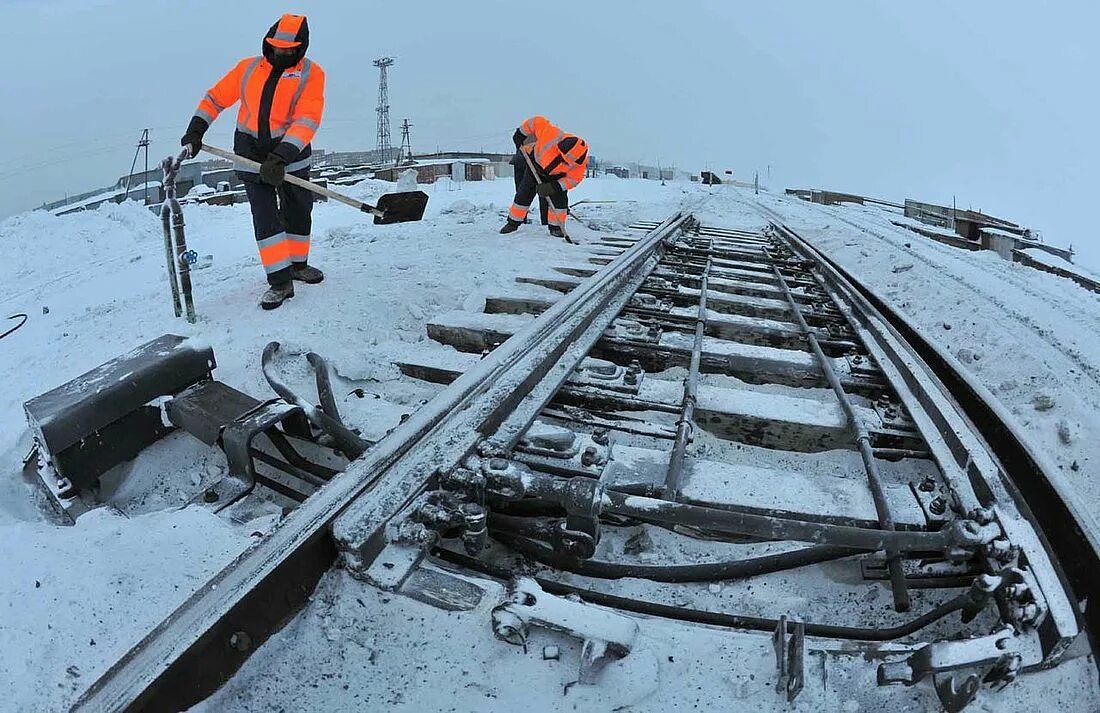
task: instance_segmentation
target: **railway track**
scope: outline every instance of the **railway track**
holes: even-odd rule
[[[953,288],[960,288],[977,295],[980,299],[992,301],[1026,329],[1035,333],[1058,348],[1060,352],[1078,368],[1095,382],[1100,384],[1100,373],[1095,366],[1082,357],[1080,350],[1071,344],[1067,344],[1045,330],[1026,315],[1020,313],[1004,303],[1001,295],[984,291],[962,279],[956,277],[939,262],[924,254],[906,247],[903,239],[872,223],[864,216],[857,219],[834,212],[829,215],[878,240],[883,241],[904,252],[912,258],[927,263],[938,271],[944,281],[950,281]],[[1013,291],[1020,291],[1044,303],[1055,312],[1073,311],[1072,321],[1081,327],[1084,332],[1095,331],[1100,325],[1094,314],[1072,302],[1056,301],[1034,287],[1029,281],[1009,272],[1002,277],[1010,285]],[[945,254],[950,257],[955,257],[953,249]]]
[[[719,634],[752,674],[765,673],[772,692],[758,707],[783,709],[789,701],[828,711],[850,701],[873,711],[906,700],[958,710],[984,695],[1000,710],[1028,709],[1013,692],[1042,689],[1043,671],[1088,653],[1077,607],[1082,583],[1064,575],[1047,542],[999,457],[918,354],[856,284],[780,223],[715,228],[679,213],[587,248],[586,259],[518,278],[515,289],[487,297],[484,314],[443,314],[426,326],[432,339],[455,349],[421,353],[397,365],[409,376],[447,385],[438,396],[301,503],[273,532],[213,578],[95,682],[75,705],[80,710],[177,710],[207,698],[305,604],[326,571],[341,565],[367,586],[392,591],[473,621],[502,648],[560,637],[579,642],[574,681],[597,685],[605,667],[631,665],[631,652],[672,622],[705,638]],[[1092,548],[1086,537],[1073,554]]]

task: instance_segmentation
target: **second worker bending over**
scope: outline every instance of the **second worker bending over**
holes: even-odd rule
[[[536,194],[547,197],[551,203],[546,214],[550,234],[559,237],[566,237],[565,226],[568,213],[568,191],[578,186],[585,177],[589,154],[587,142],[577,136],[563,132],[543,116],[537,115],[524,121],[514,134],[513,139],[517,149],[514,168],[517,172],[517,191],[506,223],[499,232],[505,234],[515,232],[525,219]],[[534,164],[534,175],[530,169],[528,159]]]

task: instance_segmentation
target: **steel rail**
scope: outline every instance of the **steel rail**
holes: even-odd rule
[[[607,323],[629,298],[632,283],[638,284],[656,264],[656,255],[670,235],[692,220],[690,215],[675,214],[653,229],[595,276],[587,280],[451,384],[445,390],[292,512],[273,532],[222,569],[92,684],[76,702],[74,710],[180,710],[204,699],[229,678],[264,640],[280,628],[307,600],[319,580],[337,558],[337,541],[358,547],[349,556],[358,567],[368,563],[367,545],[396,513],[428,483],[432,470],[422,468],[423,458],[457,461],[473,442],[498,429],[547,375],[564,381],[576,364],[558,365],[566,351],[578,363],[588,347],[569,349],[581,337],[594,342],[607,326],[596,318],[608,312]],[[336,524],[341,515],[349,516],[342,527]],[[403,462],[417,467],[394,468]]]
[[[847,283],[856,298],[881,317],[882,323],[922,361],[943,393],[949,394],[957,410],[965,417],[971,432],[995,455],[998,472],[987,485],[999,499],[1006,498],[1034,528],[1041,552],[1029,552],[1029,560],[1047,586],[1042,589],[1058,631],[1071,632],[1079,618],[1088,636],[1093,651],[1100,649],[1100,607],[1076,604],[1100,600],[1100,526],[1057,473],[1057,469],[1031,446],[1009,413],[987,389],[970,376],[953,357],[875,291],[858,281],[848,270],[783,223],[783,216],[759,204],[758,210],[797,245],[799,250]],[[948,424],[936,423],[942,433],[957,441],[960,435]],[[951,443],[951,452],[962,450],[964,443]],[[1092,659],[1100,670],[1100,656]]]
[[[927,440],[929,454],[963,509],[979,506],[991,507],[1006,538],[1021,547],[1047,606],[1047,614],[1038,624],[1043,642],[1043,659],[1046,666],[1055,663],[1081,630],[1082,621],[1095,650],[1100,632],[1100,608],[1082,605],[1100,596],[1100,527],[1058,474],[1054,466],[1031,447],[1001,403],[936,342],[890,304],[825,253],[784,224],[784,216],[754,201],[751,205],[787,238],[789,245],[804,258],[814,261],[829,279],[826,294],[839,293],[854,309],[843,314],[856,333],[869,333],[873,338],[865,343],[886,379],[899,388],[898,395]]]
[[[773,255],[772,269],[776,280],[803,335],[807,341],[830,387],[833,391],[844,413],[848,427],[855,437],[866,473],[879,524],[883,530],[895,531],[895,523],[886,497],[869,432],[857,414],[849,396],[841,384],[836,369],[819,344],[816,333],[810,328],[783,275],[775,264]],[[887,550],[887,563],[895,609],[899,612],[909,611],[910,599],[906,586],[905,576],[900,557],[896,551]],[[760,248],[763,253],[770,256],[767,248]]]
[[[579,363],[603,337],[607,327],[629,301],[637,289],[657,265],[668,237],[674,228],[681,228],[691,220],[691,216],[681,216],[667,227],[663,225],[616,261],[626,259],[622,271],[599,273],[569,294],[567,300],[581,291],[589,291],[577,313],[588,317],[563,321],[556,332],[544,340],[545,354],[536,351],[515,369],[492,383],[493,396],[485,401],[484,412],[474,413],[476,420],[463,431],[448,437],[446,447],[424,452],[401,463],[374,497],[359,501],[334,523],[334,534],[341,543],[345,558],[353,568],[360,569],[378,553],[384,523],[408,504],[417,493],[408,484],[420,481],[419,471],[452,465],[460,461],[479,439],[487,439],[482,448],[503,453],[511,450],[538,414],[560,391]]]

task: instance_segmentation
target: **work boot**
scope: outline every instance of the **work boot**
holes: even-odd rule
[[[265,310],[270,310],[280,307],[285,300],[294,297],[294,291],[293,283],[289,281],[284,284],[276,285],[272,285],[264,294],[261,299],[260,306]]]
[[[500,234],[509,234],[515,232],[519,227],[522,224],[509,218],[503,227],[499,231]]]
[[[565,234],[563,228],[558,225],[549,225],[549,232],[551,236],[560,238],[564,238]]]
[[[317,268],[306,264],[294,264],[291,268],[291,275],[293,280],[297,280],[309,284],[316,284],[322,282],[324,278],[323,272]]]

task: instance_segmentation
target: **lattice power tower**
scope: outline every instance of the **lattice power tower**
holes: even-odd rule
[[[390,57],[383,57],[373,61],[373,65],[380,70],[378,103],[377,110],[377,148],[380,160],[386,160],[391,150],[387,73],[387,68],[394,64],[394,59]]]

